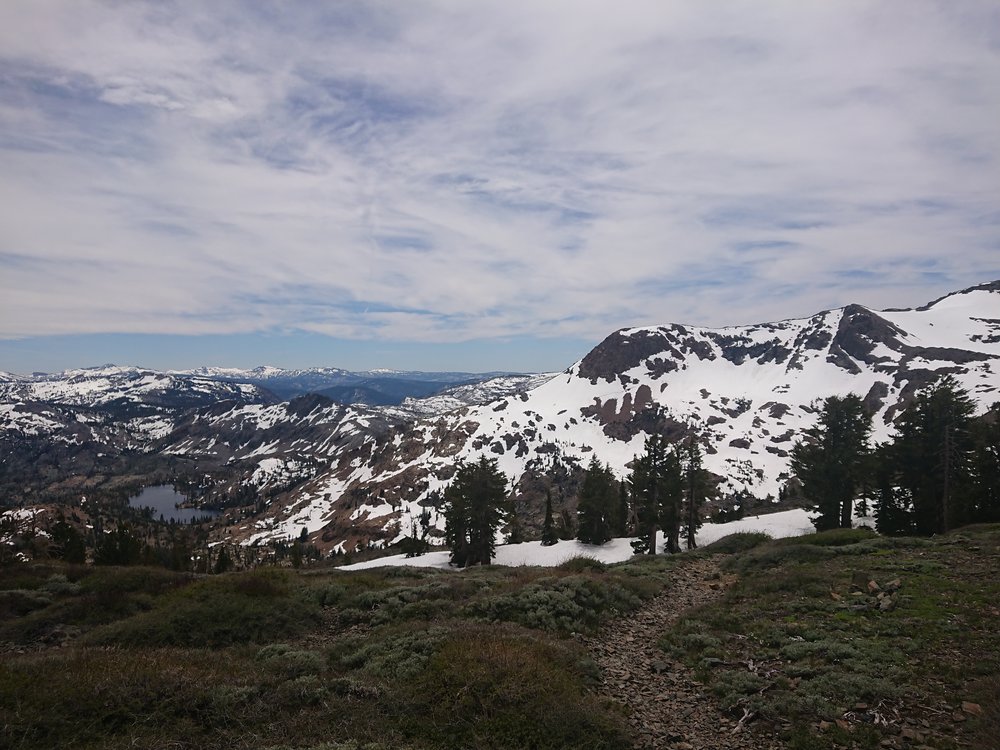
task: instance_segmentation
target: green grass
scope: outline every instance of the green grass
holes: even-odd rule
[[[864,532],[837,531],[757,545],[728,560],[728,567],[741,575],[722,601],[691,613],[661,639],[663,651],[693,666],[725,709],[738,718],[747,708],[761,719],[784,727],[788,747],[822,750],[839,746],[874,748],[900,728],[877,726],[873,715],[926,715],[920,706],[938,706],[949,718],[963,700],[988,702],[1000,664],[1000,617],[996,608],[1000,598],[1000,526],[962,530],[959,534],[932,540],[883,539]],[[879,610],[877,598],[856,590],[855,582],[873,580],[884,585],[897,578],[903,583],[888,611]],[[994,736],[1000,729],[1000,711],[961,724],[971,735]],[[954,748],[954,729],[948,717],[932,735],[934,748]],[[817,722],[845,719],[852,725],[849,734],[840,727],[817,732]]]

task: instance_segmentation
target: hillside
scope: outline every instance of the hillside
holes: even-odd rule
[[[881,538],[863,530],[829,532],[773,541],[752,533],[727,536],[701,550],[670,556],[646,556],[609,566],[580,557],[552,569],[495,566],[461,571],[389,568],[352,572],[329,568],[271,568],[209,576],[138,567],[67,566],[53,561],[0,567],[0,718],[5,746],[13,749],[175,747],[320,750],[476,748],[520,748],[816,750],[934,747],[990,750],[1000,729],[998,580],[1000,527],[981,525],[932,539]]]
[[[253,544],[297,537],[303,530],[321,551],[388,545],[407,535],[422,512],[430,511],[432,529],[443,529],[438,500],[459,461],[494,457],[511,483],[511,496],[529,538],[539,532],[546,489],[554,490],[558,507],[572,514],[581,469],[595,455],[621,478],[650,433],[673,439],[695,433],[703,446],[706,467],[717,477],[720,505],[760,508],[777,501],[789,477],[789,450],[802,432],[814,424],[822,398],[858,393],[875,416],[875,440],[883,440],[892,432],[892,420],[919,389],[950,373],[972,395],[981,411],[1000,399],[1000,281],[953,293],[917,309],[876,312],[855,304],[796,320],[718,329],[676,324],[616,331],[563,373],[496,377],[480,382],[454,384],[429,398],[408,398],[396,406],[341,405],[316,393],[283,402],[259,386],[230,379],[252,375],[259,382],[283,383],[285,378],[339,378],[346,374],[333,368],[298,372],[266,368],[248,371],[207,369],[183,375],[110,367],[35,378],[5,377],[0,383],[0,442],[9,459],[0,473],[10,503],[24,503],[22,488],[67,497],[81,489],[144,484],[173,476],[200,483],[199,501],[231,510],[214,525],[214,538]],[[430,378],[430,373],[368,373],[407,382]]]
[[[566,371],[529,390],[488,403],[398,425],[387,433],[367,434],[331,456],[328,468],[283,496],[264,516],[230,531],[238,538],[257,541],[296,535],[304,526],[317,541],[349,548],[363,538],[386,543],[405,536],[414,520],[450,480],[456,461],[493,457],[514,486],[513,495],[529,529],[537,530],[545,477],[579,470],[595,454],[621,477],[649,434],[656,432],[673,439],[695,432],[704,446],[706,468],[718,475],[721,495],[734,503],[775,500],[788,478],[789,450],[798,436],[815,422],[818,407],[825,396],[857,393],[875,415],[875,440],[883,440],[891,433],[893,417],[925,386],[944,374],[952,374],[984,410],[1000,398],[1000,281],[953,294],[917,309],[875,312],[856,305],[816,314],[810,318],[712,330],[678,324],[616,331]],[[210,457],[215,449],[191,444],[183,428],[170,436],[160,449]],[[254,460],[282,459],[284,448],[277,444],[271,453],[254,453]],[[231,447],[233,434],[224,433]]]

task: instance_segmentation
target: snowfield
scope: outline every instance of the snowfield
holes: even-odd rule
[[[497,565],[554,567],[573,557],[585,556],[607,563],[624,562],[634,555],[631,545],[633,538],[616,538],[603,545],[591,545],[572,540],[559,542],[546,548],[538,541],[498,546],[492,562]],[[706,523],[697,534],[698,546],[703,546],[730,534],[741,532],[765,532],[776,538],[799,536],[815,532],[808,511],[800,508],[766,515],[747,517],[741,520],[720,524]],[[388,566],[427,567],[450,570],[448,551],[433,551],[417,557],[408,558],[404,555],[395,555],[343,566],[337,570],[358,570]],[[662,533],[658,535],[658,549],[662,549],[664,540]]]

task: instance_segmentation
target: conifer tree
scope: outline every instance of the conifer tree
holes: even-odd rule
[[[627,481],[624,480],[619,483],[619,495],[617,511],[615,515],[614,534],[615,537],[623,537],[628,536],[630,525],[630,502]]]
[[[876,523],[876,528],[879,533],[887,535],[902,535],[914,533],[912,507],[907,493],[901,490],[898,477],[896,448],[894,444],[888,443],[878,446],[874,453],[874,473],[872,478]]]
[[[804,496],[816,505],[819,515],[813,522],[819,531],[840,527],[850,529],[854,500],[862,484],[870,446],[871,418],[858,395],[850,394],[844,397],[832,396],[825,400],[818,424],[806,431],[807,439],[799,442],[792,449],[791,468],[801,482]]]
[[[632,545],[637,553],[656,554],[656,534],[661,527],[665,533],[667,552],[679,552],[680,506],[682,493],[680,463],[674,451],[668,450],[666,443],[657,434],[646,439],[644,454],[636,458],[628,480],[635,509],[637,539]]]
[[[219,554],[214,565],[213,572],[217,574],[221,574],[230,570],[233,566],[233,562],[224,543],[223,545],[220,545]]]
[[[1000,401],[974,423],[972,430],[973,453],[971,466],[973,485],[970,495],[971,515],[970,520],[977,522],[995,523],[1000,521]]]
[[[94,563],[101,565],[134,565],[140,562],[142,554],[142,544],[127,525],[120,525],[113,531],[103,535],[99,538],[95,547]]]
[[[558,541],[558,537],[553,520],[552,509],[551,491],[546,489],[546,497],[545,516],[543,525],[541,542],[543,546],[552,546]]]
[[[616,498],[613,487],[613,476],[609,468],[603,465],[595,456],[591,460],[583,481],[578,502],[578,524],[577,538],[584,543],[600,545],[610,540],[612,535],[611,518]]]
[[[950,374],[919,394],[897,421],[897,434],[893,441],[893,453],[899,497],[896,504],[910,508],[913,529],[920,534],[944,533],[957,524],[974,520],[975,512],[966,501],[974,492],[972,422],[975,406],[968,394]]]
[[[50,531],[52,542],[49,553],[54,557],[61,558],[70,563],[84,563],[86,555],[86,547],[83,537],[77,529],[66,521],[60,512],[57,521]]]
[[[482,457],[476,464],[460,464],[452,483],[445,492],[445,539],[451,550],[451,562],[458,567],[481,564],[490,564],[495,548],[495,534],[506,518],[506,478],[499,470],[497,461]]]
[[[698,530],[702,526],[701,509],[704,503],[710,497],[712,486],[709,474],[703,467],[701,449],[697,440],[693,434],[687,441],[683,448],[682,465],[684,481],[684,496],[683,500],[684,514],[683,526],[687,549],[693,549],[697,547],[695,538]]]

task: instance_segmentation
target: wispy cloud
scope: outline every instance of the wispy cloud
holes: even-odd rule
[[[242,3],[187,4],[9,0],[0,9],[0,337],[79,333],[226,333],[307,330],[341,338],[440,341],[510,336],[599,338],[617,326],[674,321],[722,324],[786,317],[852,301],[884,306],[919,303],[953,288],[1000,276],[1000,128],[1000,10],[994,2],[760,3],[566,2]]]

